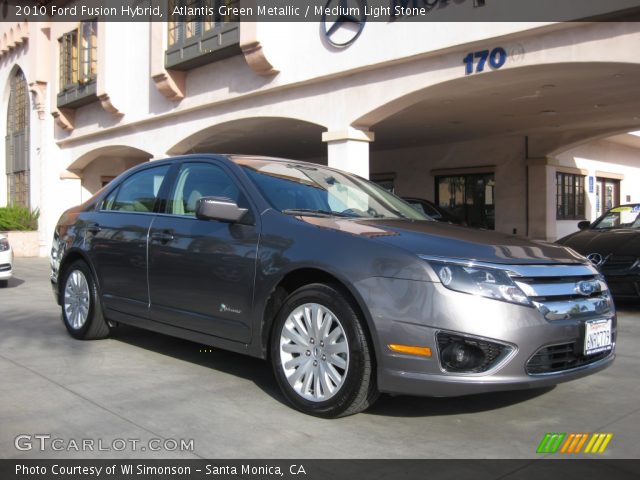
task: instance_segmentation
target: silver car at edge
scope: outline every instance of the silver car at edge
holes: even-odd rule
[[[12,249],[7,238],[0,234],[0,287],[7,287],[9,279],[13,276],[13,258],[14,254]]]
[[[53,241],[51,282],[68,332],[77,339],[105,338],[117,323],[128,324],[269,360],[284,396],[296,409],[322,417],[338,417],[360,412],[373,403],[380,392],[433,396],[455,396],[553,385],[597,372],[611,364],[615,357],[616,316],[609,290],[602,276],[584,257],[562,246],[435,222],[373,183],[335,169],[297,161],[259,157],[198,154],[151,162],[126,172],[87,202],[64,213],[57,225]]]

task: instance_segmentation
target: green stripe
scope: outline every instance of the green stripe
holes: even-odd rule
[[[551,453],[555,453],[560,447],[563,441],[566,436],[566,433],[546,433],[539,445],[536,452],[542,454]]]

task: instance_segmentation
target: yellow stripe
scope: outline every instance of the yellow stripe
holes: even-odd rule
[[[580,453],[581,450],[583,446],[587,439],[588,439],[589,435],[588,433],[584,433],[582,434],[581,435],[581,439],[574,453]]]
[[[568,448],[575,436],[576,435],[572,433],[570,434],[569,434],[560,451],[560,453],[567,453]]]
[[[593,434],[585,450],[585,453],[591,453],[592,448],[598,436],[597,434]]]
[[[605,435],[601,434],[594,434],[598,436],[598,437],[592,449],[592,453],[597,453],[605,437]]]
[[[604,452],[607,447],[613,436],[613,434],[609,433],[608,435],[607,433],[604,441],[599,450],[598,453],[604,453]]]
[[[418,356],[431,357],[432,353],[431,349],[427,347],[412,346],[393,344],[389,344],[388,347],[391,350],[395,352],[407,354],[414,355]]]

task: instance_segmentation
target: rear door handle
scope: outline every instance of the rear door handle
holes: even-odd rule
[[[152,240],[157,240],[163,243],[165,243],[173,240],[174,236],[171,231],[164,231],[160,232],[154,232],[150,235]]]
[[[87,231],[95,234],[96,233],[97,233],[102,230],[101,229],[100,225],[96,223],[91,223],[87,225],[86,229]]]

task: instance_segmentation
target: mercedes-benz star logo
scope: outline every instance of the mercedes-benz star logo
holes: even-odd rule
[[[592,254],[588,254],[586,258],[594,265],[598,267],[602,266],[606,261],[607,257],[606,259],[602,254],[596,253],[590,253]]]
[[[361,33],[365,25],[366,19],[366,0],[328,0],[322,16],[322,23],[325,37],[329,43],[335,47],[342,48],[349,46],[356,40]]]

